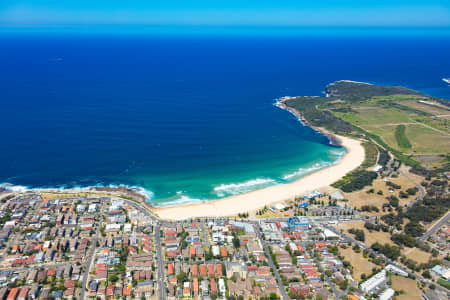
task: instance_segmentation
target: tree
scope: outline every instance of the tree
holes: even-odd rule
[[[349,233],[354,234],[356,240],[364,242],[365,240],[365,234],[363,230],[351,228],[350,230],[349,228]]]
[[[419,223],[417,222],[408,222],[410,223],[406,224],[404,229],[405,233],[415,237],[421,236],[425,231],[424,227]]]
[[[422,273],[422,275],[423,277],[429,279],[432,277],[428,269],[426,270]]]
[[[181,271],[177,276],[178,283],[179,282],[181,283],[187,280],[187,276],[185,272]]]
[[[240,248],[240,242],[239,238],[235,235],[233,237],[233,245],[236,249]]]

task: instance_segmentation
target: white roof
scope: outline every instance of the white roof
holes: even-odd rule
[[[383,167],[381,165],[377,165],[372,169],[375,173],[376,172],[380,171]]]
[[[361,290],[362,290],[369,293],[383,282],[386,278],[386,272],[387,271],[383,270],[382,271],[373,276],[364,282],[360,285]]]
[[[16,221],[12,220],[13,221],[9,221],[5,222],[4,227],[14,227],[16,223]]]
[[[337,190],[331,193],[330,194],[331,198],[339,200],[343,200],[344,198],[344,197],[340,191]]]
[[[285,208],[285,205],[284,205],[280,203],[273,205],[273,208],[277,210],[281,210]]]
[[[408,273],[395,266],[391,264],[390,264],[384,268],[386,269],[386,270],[392,273],[400,275],[406,277],[408,276]]]
[[[114,223],[112,224],[107,224],[105,227],[106,230],[111,229],[120,229],[121,225],[120,224],[116,224]]]
[[[325,228],[323,232],[324,234],[327,238],[332,238],[337,237],[339,236],[330,230]]]
[[[388,300],[392,298],[395,294],[395,291],[391,288],[389,288],[387,289],[380,294],[379,299],[380,300]]]

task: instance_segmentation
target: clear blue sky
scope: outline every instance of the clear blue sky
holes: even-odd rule
[[[30,27],[92,25],[203,25],[218,26],[321,26],[427,26],[446,27],[450,26],[450,1],[430,0],[425,1],[407,0],[279,0],[139,0],[0,0],[0,27]]]

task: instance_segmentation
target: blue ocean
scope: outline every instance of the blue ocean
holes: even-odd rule
[[[274,106],[275,99],[287,95],[320,95],[327,84],[336,80],[347,79],[380,84],[402,85],[439,97],[450,99],[450,87],[440,79],[450,76],[450,35],[404,34],[400,31],[394,34],[266,34],[163,34],[141,33],[130,34],[96,33],[0,33],[0,101],[1,107],[0,182],[31,187],[81,187],[97,185],[127,185],[145,189],[152,204],[159,205],[189,203],[220,198],[294,180],[337,162],[346,150],[330,145],[326,137],[303,125],[291,114]]]

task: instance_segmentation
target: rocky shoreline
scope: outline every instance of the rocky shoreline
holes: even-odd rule
[[[304,117],[300,112],[290,107],[285,104],[285,101],[292,99],[295,99],[296,97],[285,96],[278,99],[277,100],[275,105],[280,108],[288,111],[298,118],[297,119],[302,123],[302,124],[311,128],[319,132],[324,135],[329,139],[330,145],[336,146],[338,147],[342,146],[342,142],[337,138],[338,137],[324,128],[311,125]]]

